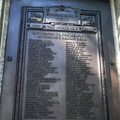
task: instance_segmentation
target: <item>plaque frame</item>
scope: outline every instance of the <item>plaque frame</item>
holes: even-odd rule
[[[38,23],[40,24],[40,27],[36,28],[32,27],[31,28],[28,19],[28,12],[43,12],[45,7],[31,7],[25,6],[23,7],[22,8],[22,18],[21,25],[20,42],[19,60],[19,61],[17,77],[16,88],[15,106],[15,109],[14,120],[21,120],[21,116],[20,111],[21,111],[22,93],[22,89],[23,79],[22,81],[23,74],[22,72],[24,67],[23,62],[24,55],[23,54],[25,45],[24,41],[26,40],[26,29],[33,29],[42,30],[44,26],[44,20],[39,22],[35,22],[35,24]],[[95,16],[96,20],[96,25],[86,25],[82,24],[82,18],[81,20],[79,24],[75,26],[80,26],[80,29],[78,30],[71,30],[69,29],[68,31],[85,32],[92,32],[97,34],[99,42],[99,49],[100,67],[102,86],[103,103],[104,109],[104,119],[107,120],[108,120],[108,104],[107,99],[106,82],[106,78],[105,65],[103,49],[103,42],[101,36],[101,28],[100,13],[99,11],[83,10],[77,9],[80,10],[80,15],[87,16]],[[53,26],[58,25],[61,23],[57,23],[53,22],[54,23],[50,23],[52,27]],[[57,30],[54,28],[50,29],[46,28],[45,30]],[[62,7],[60,6],[53,6],[50,8],[58,7]],[[63,29],[61,30],[61,29],[58,31],[67,31],[65,28],[65,30]],[[74,24],[70,23],[72,24],[67,24],[68,25],[74,26]],[[65,23],[61,25],[67,25]],[[66,6],[63,7],[67,8]],[[81,18],[83,17],[79,17]],[[93,29],[90,29],[91,28]]]

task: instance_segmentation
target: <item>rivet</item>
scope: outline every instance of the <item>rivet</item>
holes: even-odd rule
[[[11,62],[13,60],[12,56],[8,56],[7,59],[8,62]]]
[[[51,23],[52,26],[56,25],[54,24],[56,23]]]
[[[109,64],[112,65],[116,64],[111,60],[109,60]]]

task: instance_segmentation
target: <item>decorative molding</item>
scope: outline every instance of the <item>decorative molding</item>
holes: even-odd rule
[[[95,16],[82,15],[81,14],[81,19],[82,25],[89,26],[96,26],[96,20]]]
[[[33,23],[41,23],[43,19],[43,12],[29,12],[28,15],[28,22]]]

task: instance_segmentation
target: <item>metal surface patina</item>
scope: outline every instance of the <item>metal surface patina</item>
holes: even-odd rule
[[[11,0],[10,13],[6,47],[5,62],[2,88],[0,120],[119,120],[119,91],[116,67],[112,29],[109,1],[107,4],[104,0]]]
[[[44,7],[22,7],[23,12],[21,38],[21,43],[20,58],[18,79],[17,83],[17,87],[15,115],[15,120],[18,120],[20,115],[21,120],[107,120],[107,109],[105,87],[104,78],[103,61],[103,57],[101,41],[100,24],[100,12],[96,11],[90,11],[78,9],[61,5],[62,6]]]

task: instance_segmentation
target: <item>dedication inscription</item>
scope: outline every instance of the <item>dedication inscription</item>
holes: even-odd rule
[[[54,7],[34,8],[24,7],[23,10],[24,11],[21,47],[20,67],[19,74],[23,77],[18,79],[18,85],[16,101],[22,100],[20,102],[16,102],[16,110],[15,119],[18,120],[20,115],[20,120],[102,120],[107,120],[106,103],[104,87],[103,70],[103,65],[100,34],[99,12],[87,11],[76,9],[70,7],[60,6],[56,6]]]

